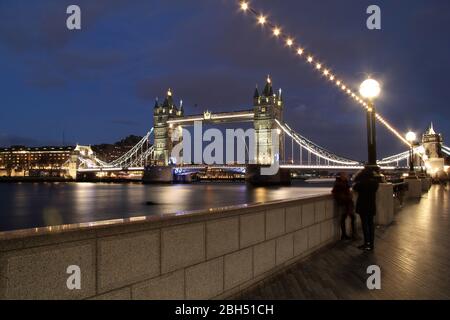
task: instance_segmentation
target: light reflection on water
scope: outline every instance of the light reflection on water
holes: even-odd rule
[[[131,184],[77,183],[42,183],[0,184],[0,231],[64,224],[87,222],[155,214],[174,213],[179,211],[194,210],[248,203],[264,202],[298,197],[329,192],[330,187],[321,187],[308,185],[298,182],[289,187],[252,187],[245,184],[231,183],[217,183],[182,185],[153,185]],[[154,205],[147,205],[148,201]]]

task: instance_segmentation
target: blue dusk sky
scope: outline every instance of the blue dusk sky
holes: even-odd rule
[[[0,0],[0,145],[23,144],[30,145],[61,144],[64,133],[66,143],[92,144],[116,141],[130,134],[144,135],[152,125],[152,114],[155,97],[163,98],[168,87],[172,88],[176,100],[183,99],[186,114],[200,113],[207,109],[213,111],[231,111],[250,108],[255,84],[264,85],[267,74],[271,75],[275,88],[283,88],[286,122],[300,133],[323,147],[345,156],[364,160],[366,155],[365,114],[363,110],[326,81],[267,32],[257,26],[254,19],[239,12],[237,2],[233,0],[127,0]],[[265,13],[307,49],[311,51],[355,89],[368,73],[382,82],[383,92],[377,103],[378,111],[403,133],[410,129],[419,133],[425,130],[431,121],[444,138],[450,138],[449,120],[450,116],[450,43],[448,35],[450,20],[450,2],[445,0],[393,0],[377,1],[355,0],[252,0],[252,6]],[[379,157],[403,151],[405,147],[382,126],[378,126]],[[82,31],[69,31],[66,27],[66,7],[72,4],[80,5],[82,13]],[[380,5],[382,12],[382,30],[371,31],[366,28],[366,8],[372,4]]]

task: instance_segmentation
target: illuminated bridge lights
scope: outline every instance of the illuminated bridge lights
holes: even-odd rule
[[[320,170],[359,170],[364,169],[364,165],[356,166],[348,166],[340,165],[342,166],[336,165],[337,166],[325,165],[305,165],[287,164],[283,164],[279,166],[281,167],[279,168],[291,169],[299,169]],[[382,170],[394,170],[398,169],[398,167],[392,166],[380,166],[381,171]]]
[[[450,148],[444,145],[442,147],[442,152],[446,153],[445,154],[450,156]]]
[[[202,171],[211,170],[222,170],[228,172],[232,172],[241,174],[245,174],[246,172],[246,167],[244,166],[240,166],[210,165],[206,165],[190,166],[189,165],[185,166],[175,167],[173,171],[175,175],[185,175]]]
[[[148,159],[152,160],[154,150],[153,146],[149,146],[146,150],[143,146],[149,142],[150,135],[153,133],[153,127],[143,139],[127,152],[116,160],[110,163],[106,163],[96,158],[94,154],[84,157],[80,155],[79,160],[82,165],[77,171],[81,173],[94,172],[142,171],[144,171],[144,164]],[[362,163],[357,161],[338,156],[323,148],[306,138],[295,132],[288,124],[275,120],[279,130],[284,132],[302,149],[307,151],[318,159],[325,161],[325,165],[320,163],[312,164],[311,161],[307,164],[298,164],[294,163],[288,164],[284,163],[279,166],[283,168],[302,169],[344,169],[357,170],[362,168]],[[174,167],[176,174],[183,174],[189,171],[193,171],[204,170],[208,168],[220,170],[225,170],[240,173],[245,173],[245,166],[239,165],[186,165]],[[377,161],[383,170],[392,170],[397,167],[387,165],[397,163],[408,159],[410,151],[406,151]],[[442,151],[450,156],[450,148],[446,146],[442,146]],[[421,146],[414,148],[415,153],[420,154]]]
[[[337,156],[326,150],[322,148],[305,138],[299,135],[292,130],[288,125],[280,123],[276,118],[275,121],[280,128],[300,146],[300,147],[305,149],[313,154],[317,157],[330,162],[341,165],[346,165],[350,166],[358,165],[361,164],[357,161],[352,160]]]
[[[196,121],[208,121],[210,122],[226,120],[231,120],[250,121],[254,119],[254,112],[250,111],[240,111],[236,112],[229,112],[211,113],[200,115],[187,116],[183,118],[173,119],[166,121],[170,125],[193,123]]]
[[[150,136],[154,132],[152,127],[151,130],[132,148],[127,152],[117,159],[109,163],[107,163],[95,157],[95,154],[80,154],[78,159],[82,166],[78,168],[78,172],[96,172],[103,171],[107,172],[122,171],[125,169],[129,171],[139,171],[143,170],[143,166],[152,155],[155,149],[149,143]]]

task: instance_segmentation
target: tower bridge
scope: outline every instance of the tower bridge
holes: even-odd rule
[[[107,163],[95,157],[93,153],[82,147],[77,147],[79,151],[77,166],[79,173],[134,171],[153,171],[153,174],[170,176],[212,168],[244,173],[251,169],[251,165],[258,167],[270,166],[277,162],[281,171],[292,170],[358,170],[364,167],[363,162],[338,155],[320,146],[295,131],[283,119],[284,102],[281,89],[274,91],[271,77],[267,77],[265,85],[262,92],[256,87],[253,96],[253,106],[240,111],[226,112],[213,112],[206,110],[203,114],[185,115],[182,101],[177,105],[174,100],[172,90],[168,90],[165,98],[162,103],[156,100],[153,111],[154,126],[136,145],[123,155],[114,161]],[[253,150],[254,159],[247,158],[244,163],[194,163],[182,158],[180,162],[173,161],[171,154],[176,145],[183,142],[183,136],[177,141],[173,141],[172,137],[175,131],[182,132],[182,128],[195,125],[197,122],[215,124],[253,122],[254,142]],[[447,168],[445,164],[445,157],[450,156],[450,148],[445,146],[441,135],[435,132],[432,124],[422,137],[422,143],[414,147],[414,162],[417,167],[423,167],[433,174],[437,174]],[[406,151],[377,161],[382,170],[408,169],[410,156],[409,151]],[[287,148],[286,139],[290,140],[290,148]],[[277,133],[274,140],[273,132]]]
[[[247,110],[231,112],[225,112],[213,113],[207,110],[201,115],[184,116],[184,112],[181,101],[179,107],[175,105],[170,88],[163,103],[159,105],[158,100],[155,103],[153,120],[154,118],[155,144],[154,159],[157,165],[168,165],[170,160],[170,155],[174,145],[171,139],[174,130],[179,130],[179,126],[186,126],[193,125],[198,121],[210,123],[218,123],[253,122],[254,126],[256,146],[255,154],[257,164],[271,164],[275,156],[272,144],[272,130],[278,129],[278,123],[283,121],[283,101],[281,93],[281,88],[276,95],[272,87],[272,81],[268,75],[264,89],[261,94],[256,87],[253,98],[253,107]],[[280,151],[278,152],[279,160],[283,162],[283,134],[280,134],[278,143]]]

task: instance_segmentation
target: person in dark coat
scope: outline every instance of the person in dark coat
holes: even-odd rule
[[[341,230],[341,240],[347,240],[356,238],[355,218],[353,201],[352,196],[350,189],[350,185],[348,177],[346,173],[342,171],[336,178],[332,191],[333,197],[335,201],[336,206],[340,216]],[[349,236],[346,231],[346,220],[349,216],[351,220],[351,233],[352,237]]]
[[[364,235],[364,243],[358,248],[368,251],[374,250],[374,217],[376,214],[376,194],[379,185],[379,181],[375,175],[374,169],[366,168],[357,174],[354,180],[353,190],[358,193],[358,197],[356,205],[356,212],[360,215],[362,227]]]

